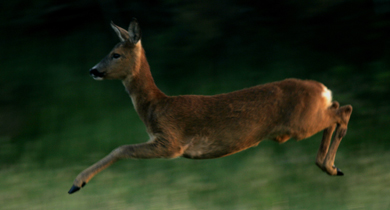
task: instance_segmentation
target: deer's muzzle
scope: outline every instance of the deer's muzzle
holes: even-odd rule
[[[97,69],[93,68],[92,70],[91,68],[89,72],[90,74],[95,80],[99,80],[103,79],[103,77],[107,74],[104,72],[99,72]]]

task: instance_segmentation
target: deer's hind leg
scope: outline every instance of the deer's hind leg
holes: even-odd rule
[[[335,120],[331,120],[332,124],[323,131],[323,135],[319,150],[318,151],[316,159],[316,165],[320,168],[325,171],[324,167],[324,163],[331,141],[333,133],[336,127],[337,123]],[[327,109],[331,112],[329,113],[334,113],[336,114],[339,107],[339,103],[337,102],[333,102],[331,106]],[[332,118],[334,118],[333,115]]]
[[[323,131],[323,135],[320,147],[318,151],[316,161],[316,165],[325,171],[324,167],[323,167],[325,159],[327,155],[333,133],[336,128],[337,123],[334,123],[334,124],[327,128]]]
[[[330,175],[344,175],[339,169],[334,166],[334,162],[338,147],[342,139],[346,134],[347,129],[349,120],[352,112],[352,106],[346,105],[336,110],[335,118],[337,123],[332,125],[325,130],[324,131],[323,137],[319,151],[318,151],[316,164],[323,170]],[[335,129],[336,128],[335,134],[333,137],[332,143],[328,152],[329,143],[330,145],[330,140]],[[337,124],[337,129],[336,127]]]

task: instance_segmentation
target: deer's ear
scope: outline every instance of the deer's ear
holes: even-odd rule
[[[141,37],[141,30],[137,21],[136,18],[133,18],[129,26],[128,32],[129,36],[129,41],[133,44],[137,44]]]
[[[129,40],[129,33],[124,29],[116,25],[112,22],[111,21],[111,26],[115,32],[118,36],[121,42],[123,42]]]

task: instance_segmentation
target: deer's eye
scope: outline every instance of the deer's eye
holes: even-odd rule
[[[116,59],[120,57],[122,55],[115,53],[111,56],[115,59]]]

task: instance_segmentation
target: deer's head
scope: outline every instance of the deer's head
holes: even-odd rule
[[[141,54],[142,50],[141,42],[140,40],[141,36],[141,32],[137,21],[133,19],[129,26],[128,31],[118,26],[111,22],[111,26],[118,36],[120,41],[106,57],[102,59],[99,63],[90,69],[90,74],[95,80],[112,79],[118,79],[123,80],[131,78],[136,75],[139,68],[139,58]]]

